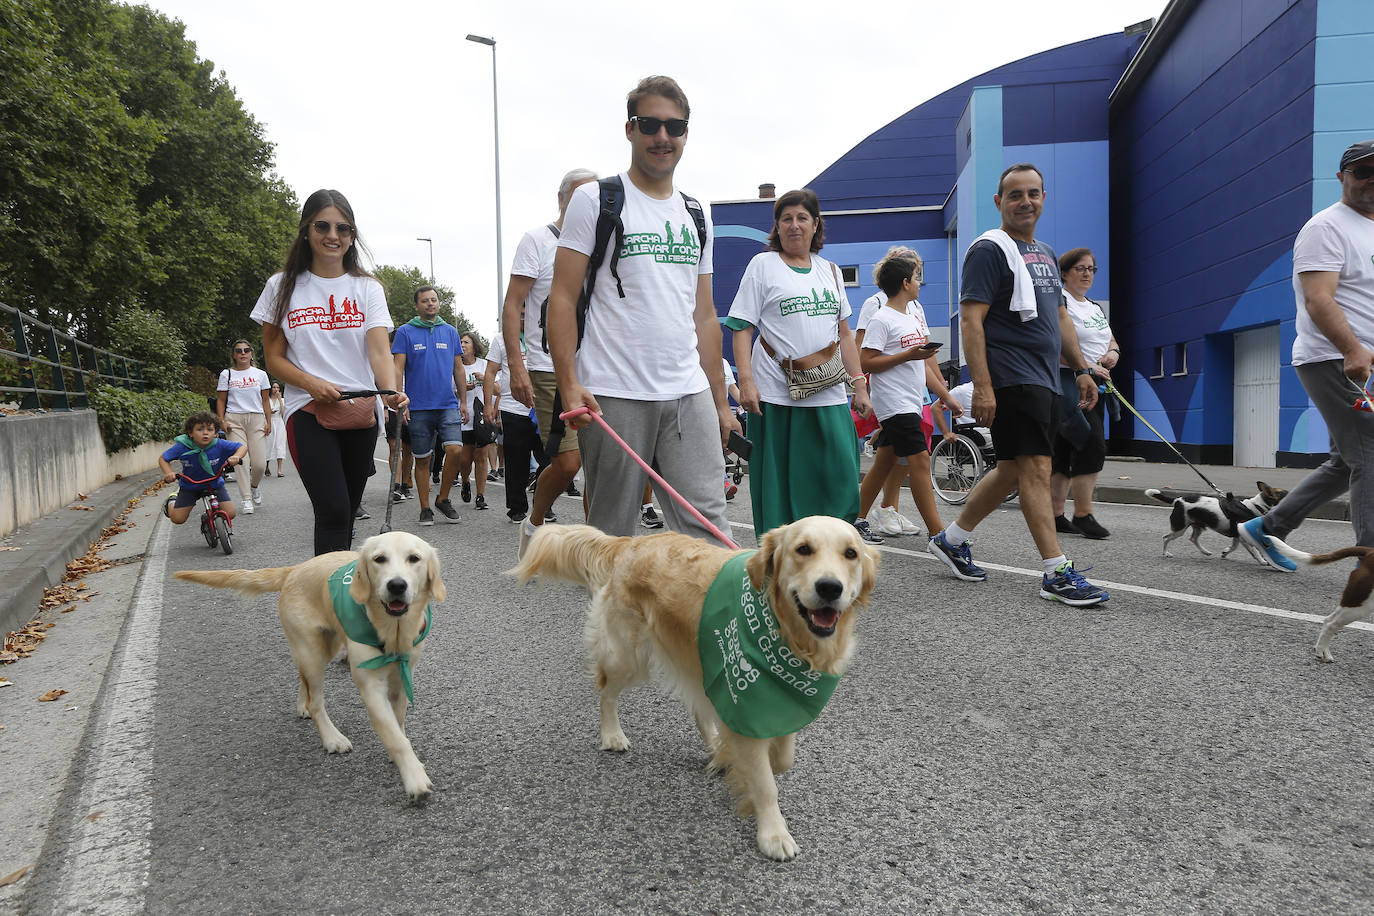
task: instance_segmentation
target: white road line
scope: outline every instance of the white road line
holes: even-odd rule
[[[1303,613],[1272,607],[1128,584],[1101,580],[1093,577],[1093,583],[1112,592],[1125,592],[1172,600],[1242,611],[1269,616],[1320,624],[1325,621],[1325,615]],[[985,569],[1017,575],[1038,578],[1042,577],[1042,571],[1007,566],[979,561],[979,565]],[[877,547],[878,551],[938,562],[927,552],[889,546],[885,545]],[[1374,632],[1374,623],[1357,622],[1348,625],[1346,629],[1356,629]],[[731,526],[753,531],[753,526],[746,523],[731,522]],[[1273,575],[1277,573],[1264,572],[1260,574]]]
[[[156,697],[159,637],[171,523],[159,518],[157,531],[133,601],[122,644],[104,698],[85,771],[84,782],[72,818],[68,848],[61,866],[55,913],[142,914],[150,866],[150,853],[154,704]]]

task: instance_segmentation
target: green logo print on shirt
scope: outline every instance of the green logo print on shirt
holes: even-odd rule
[[[661,234],[655,232],[629,233],[624,236],[620,259],[650,254],[656,263],[681,264],[699,264],[701,252],[700,245],[693,230],[683,223],[675,241],[670,222],[665,222],[665,232]]]
[[[813,286],[810,296],[800,296],[783,299],[780,303],[780,312],[782,316],[800,313],[810,316],[827,316],[838,315],[840,310],[840,304],[833,291],[827,288],[823,289],[819,296]]]

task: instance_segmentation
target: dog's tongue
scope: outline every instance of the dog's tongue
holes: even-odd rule
[[[823,628],[833,628],[838,622],[839,612],[832,608],[827,607],[816,609],[811,611],[811,618],[816,625]]]
[[[403,612],[407,607],[407,603],[403,601],[391,601],[387,605],[388,610],[395,612]]]

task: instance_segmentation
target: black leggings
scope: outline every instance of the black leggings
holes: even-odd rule
[[[548,463],[534,421],[527,416],[504,412],[501,415],[504,435],[506,508],[511,512],[524,515],[529,509],[527,491],[530,458],[532,454],[541,470]]]
[[[368,477],[375,473],[374,453],[378,433],[377,426],[356,430],[333,430],[322,427],[311,413],[298,409],[287,421],[287,443],[294,465],[311,501],[314,514],[314,551],[316,556],[324,553],[350,549],[354,515],[360,503]]]

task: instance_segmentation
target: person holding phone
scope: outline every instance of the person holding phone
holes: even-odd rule
[[[753,443],[754,458],[750,463],[750,491],[756,535],[811,515],[829,515],[852,523],[859,519],[858,450],[845,378],[854,386],[854,409],[865,415],[872,411],[848,319],[851,309],[836,266],[817,255],[823,244],[824,226],[817,197],[810,189],[789,191],[777,199],[767,250],[750,260],[724,325],[732,331],[740,404],[748,411],[748,437]],[[820,374],[839,357],[843,370],[829,385],[794,399],[786,372]],[[864,539],[882,541],[870,532]]]
[[[943,529],[929,472],[929,440],[922,415],[928,389],[957,417],[963,410],[944,384],[935,357],[941,345],[930,341],[928,325],[917,297],[923,276],[921,256],[909,248],[892,248],[875,269],[875,278],[887,299],[868,322],[860,355],[863,371],[871,373],[873,407],[882,426],[875,459],[860,488],[860,519],[855,523],[861,532],[869,528],[868,513],[900,457],[907,459],[909,484],[914,501],[929,531]]]

